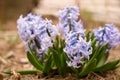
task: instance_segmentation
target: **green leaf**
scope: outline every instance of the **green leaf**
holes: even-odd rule
[[[31,41],[29,41],[28,44],[29,52],[33,54],[35,54],[35,51],[30,47]]]
[[[104,64],[107,59],[106,58],[106,54],[107,56],[106,50],[108,46],[107,42],[106,44],[102,46],[100,52],[99,51],[99,56],[96,57],[97,61],[97,67],[98,67]]]
[[[95,37],[94,38],[94,33],[92,31],[88,31],[86,35],[87,41],[88,43],[89,40],[93,40]]]
[[[95,37],[92,41],[92,46],[93,49],[94,51],[95,47],[97,39]]]
[[[66,71],[67,68],[66,59],[66,57],[65,53],[62,53],[60,58],[61,62],[62,75],[65,76],[66,74],[67,69]]]
[[[65,46],[65,40],[60,40],[60,44],[63,49]]]
[[[40,71],[36,70],[22,70],[18,71],[15,71],[18,73],[22,75],[33,74],[42,73]],[[7,72],[3,72],[3,73],[12,75],[13,74],[12,71],[5,71]]]
[[[75,73],[77,77],[79,77],[79,73],[78,70],[73,67],[70,67],[71,70],[73,70],[71,71]]]
[[[91,32],[91,40],[95,39],[94,38],[94,34],[95,33]]]
[[[99,67],[95,68],[94,72],[95,70],[97,72],[98,71],[111,70],[118,68],[117,67],[117,65],[120,61],[120,59],[116,59],[118,60],[114,60],[103,65]]]
[[[96,59],[89,61],[83,68],[81,72],[79,74],[80,77],[86,76],[89,72],[93,71],[96,65]]]
[[[64,69],[65,68],[67,64],[66,63],[66,57],[65,53],[62,53],[61,56],[61,65]]]
[[[63,52],[65,60],[68,61],[70,60],[65,52]]]
[[[61,61],[60,58],[61,54],[57,54],[59,53],[55,50],[51,48],[51,50],[53,53],[53,58],[56,66],[58,70],[59,74],[63,74],[62,73],[61,67],[62,69],[61,65]]]
[[[64,52],[63,50],[65,47],[65,40],[60,39],[62,40],[60,40],[60,45],[59,52],[60,54]]]
[[[90,61],[96,59],[99,55],[99,53],[101,49],[101,45],[99,43],[98,45],[95,50],[95,52],[94,50],[90,56]]]
[[[39,61],[37,57],[33,54],[32,54],[29,52],[27,52],[27,57],[31,64],[37,69],[41,71],[43,71],[43,66]]]
[[[52,55],[50,55],[45,63],[44,69],[43,72],[44,75],[48,75],[50,73],[52,61]]]
[[[57,35],[54,43],[54,48],[58,50],[59,46],[59,37]]]
[[[91,31],[88,31],[86,35],[87,43],[90,39],[90,35]]]

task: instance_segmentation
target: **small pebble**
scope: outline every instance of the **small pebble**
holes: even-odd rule
[[[26,58],[20,58],[19,62],[20,60],[20,63],[24,64],[28,63],[28,59]]]
[[[3,57],[7,59],[14,57],[14,52],[13,51],[10,51]]]

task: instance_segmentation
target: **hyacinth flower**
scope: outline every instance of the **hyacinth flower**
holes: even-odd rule
[[[62,52],[63,53],[63,50],[62,49],[64,48],[64,44],[65,44],[64,40],[62,40],[60,41],[58,40],[59,37],[58,36],[57,30],[56,27],[54,25],[52,25],[52,21],[51,20],[47,20],[47,19],[44,20],[44,19],[41,18],[40,22],[36,23],[34,25],[33,24],[32,25],[29,25],[29,23],[25,23],[30,26],[29,26],[27,26],[21,23],[25,22],[24,20],[23,22],[19,22],[22,21],[20,17],[17,22],[18,23],[18,31],[21,38],[25,43],[26,44],[26,52],[27,52],[27,56],[32,65],[39,70],[44,73],[43,74],[47,75],[48,73],[50,73],[51,70],[53,69],[50,66],[52,66],[52,67],[57,67],[59,75],[60,74],[63,75],[63,71],[65,70],[65,68],[59,68],[61,66],[62,63],[60,65],[58,63],[60,63],[62,60],[64,63],[63,64],[66,64],[66,61],[63,61],[64,58],[62,59],[62,58],[60,58],[60,56],[63,56]],[[25,19],[27,17],[28,19],[29,20],[29,18],[31,18],[31,16],[33,16],[31,13],[30,15],[29,14],[25,17],[23,18],[22,19]],[[29,26],[32,28],[32,30],[30,29],[31,32],[30,32],[30,34],[28,33],[26,31],[29,30],[28,28],[29,28]],[[26,28],[24,32],[22,32],[23,26],[24,28],[28,27],[27,29]],[[28,38],[27,38],[28,37],[23,35],[23,34],[29,34]],[[25,40],[21,37],[24,36],[24,38],[27,38],[27,40]],[[32,20],[31,21],[29,21],[30,23],[34,23],[34,22],[32,22]],[[52,64],[54,60],[54,64]],[[36,15],[38,18],[39,16]],[[32,35],[33,37],[31,37]],[[51,59],[53,59],[53,61]],[[21,24],[22,24],[22,27]],[[60,48],[59,45],[60,45]],[[37,21],[37,20],[35,19]],[[24,33],[22,34],[22,33]],[[28,15],[29,15],[29,16]],[[26,32],[26,33],[25,33]],[[52,64],[52,65],[51,64]]]
[[[92,50],[91,43],[89,42],[85,42],[87,41],[80,36],[78,35],[80,34],[74,33],[70,33],[69,36],[66,41],[66,48],[65,46],[64,50],[69,58],[71,60],[67,62],[68,66],[71,66],[75,68],[80,68],[81,66],[82,65],[86,62],[84,61],[85,59],[89,60],[90,56],[89,58],[90,54],[92,54]]]
[[[30,13],[25,17],[23,18],[22,14],[17,21],[18,27],[17,26],[18,30],[18,34],[19,34],[21,39],[25,42],[27,42],[29,40],[34,38],[35,36],[35,25],[37,28],[38,24],[40,24],[42,20],[41,16],[34,15],[31,13]]]
[[[29,60],[33,65],[35,67],[40,70],[42,70],[46,73],[47,73],[47,69],[46,71],[47,68],[43,69],[45,68],[43,68],[44,64],[45,64],[44,62],[46,61],[46,58],[50,57],[46,63],[46,64],[49,62],[50,65],[49,59],[51,59],[51,58],[48,54],[49,47],[53,47],[53,38],[57,36],[57,32],[53,25],[52,26],[52,21],[50,20],[45,19],[45,20],[40,17],[42,16],[34,15],[30,13],[31,14],[29,14],[25,17],[23,18],[21,15],[17,22],[18,26],[18,32],[21,38],[25,43],[26,50],[27,54],[27,56]],[[33,57],[33,61],[31,60]],[[47,56],[45,59],[46,54]],[[47,65],[45,65],[45,66],[49,66]],[[39,65],[36,65],[37,64]]]
[[[85,29],[84,31],[83,26],[81,19],[80,21],[77,21],[79,16],[79,8],[77,6],[73,6],[73,7],[68,6],[66,7],[62,10],[59,11],[59,22],[58,26],[61,33],[63,37],[67,37],[66,36],[70,31],[79,33],[81,36],[84,36]]]
[[[118,44],[120,43],[120,33],[117,28],[113,27],[115,26],[111,24],[106,24],[105,27],[102,27],[97,30],[92,31],[88,31],[87,34],[84,33],[85,31],[81,20],[78,20],[79,12],[79,8],[76,6],[68,6],[61,10],[59,16],[59,21],[57,26],[53,25],[52,26],[52,21],[47,19],[43,19],[42,17],[37,15],[29,14],[25,17],[21,16],[20,17],[17,21],[18,27],[18,33],[21,39],[24,41],[27,54],[26,54],[29,61],[36,69],[37,70],[34,70],[16,71],[21,74],[33,74],[40,73],[46,76],[47,75],[59,74],[60,75],[65,76],[70,73],[74,74],[78,77],[82,77],[86,76],[91,72],[98,72],[110,70],[115,69],[119,67],[119,59],[108,62],[105,61],[107,61],[106,56],[106,52],[109,48],[109,50],[114,47]],[[14,74],[10,71],[4,72],[8,74]]]
[[[18,26],[18,32],[22,40],[26,42],[30,40],[34,40],[34,43],[35,41],[37,47],[39,48],[41,45],[41,49],[40,51],[42,52],[47,51],[48,47],[52,46],[52,38],[50,37],[53,37],[57,35],[56,30],[55,32],[55,28],[53,28],[52,22],[46,19],[47,20],[44,20],[40,17],[42,16],[32,15],[31,13],[29,14],[25,17],[23,18],[21,15],[17,22]]]
[[[37,27],[36,28],[36,32],[35,30],[36,36],[37,38],[40,43],[39,46],[41,46],[41,50],[40,51],[44,53],[45,52],[48,50],[48,47],[52,47],[53,43],[53,37],[57,36],[57,32],[56,31],[54,27],[53,29],[52,21],[45,19],[47,20],[43,20],[42,23],[43,24],[41,24]]]
[[[98,31],[97,29],[94,30],[94,34],[98,41],[102,43],[100,44],[102,44],[108,43],[108,49],[114,48],[116,45],[120,44],[120,33],[118,29],[112,24],[106,24],[105,27],[99,27]]]
[[[119,66],[118,64],[120,60],[118,59],[111,61],[106,63],[106,62],[108,58],[109,54],[108,54],[111,48],[113,48],[119,44],[120,42],[120,33],[118,29],[112,24],[106,24],[105,27],[101,27],[98,29],[94,29],[93,32],[87,32],[89,33],[85,36],[90,37],[87,39],[91,39],[92,41],[93,52],[91,58],[92,61],[92,58],[96,58],[97,62],[96,60],[96,66],[94,70],[92,70],[96,72],[110,70],[120,67]]]

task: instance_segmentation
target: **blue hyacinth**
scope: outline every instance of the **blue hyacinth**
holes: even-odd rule
[[[36,48],[37,53],[45,53],[48,49],[48,48],[53,46],[52,38],[56,36],[57,35],[57,31],[55,27],[55,26],[52,25],[52,21],[50,20],[46,20],[48,19],[44,20],[40,17],[42,16],[34,15],[30,13],[31,14],[29,14],[25,17],[23,19],[23,15],[22,17],[21,15],[17,22],[18,26],[18,32],[21,38],[25,43],[26,47],[26,51],[28,51],[27,44],[28,41],[32,41],[32,42],[31,44],[35,46],[33,47],[37,47]]]
[[[77,22],[77,20],[79,16],[79,8],[76,6],[72,7],[66,7],[62,10],[60,11],[59,18],[59,22],[58,26],[61,33],[63,37],[67,37],[66,36],[70,31],[79,33],[79,35],[80,33],[82,37],[83,36],[85,31],[83,28],[83,25],[81,20]]]
[[[78,19],[79,13],[79,8],[76,6],[71,6],[73,7],[68,6],[66,7],[62,10],[59,11],[59,19],[61,23],[67,22],[69,19],[76,20]]]
[[[100,42],[103,44],[108,43],[108,49],[113,48],[117,45],[120,44],[120,33],[118,29],[112,24],[106,24],[105,27],[100,27],[99,29],[95,29],[94,32],[95,36],[98,40]]]
[[[85,62],[81,60],[83,59],[87,59],[88,61],[90,57],[89,57],[91,53],[92,55],[92,51],[91,42],[86,42],[86,40],[81,37],[78,33],[70,33],[68,37],[66,39],[66,48],[65,46],[64,50],[69,58],[70,60],[71,61],[67,61],[68,66],[72,66],[76,68],[78,68]]]
[[[19,19],[17,21],[18,28],[17,26],[18,30],[18,32],[22,40],[26,42],[29,40],[34,38],[35,36],[35,27],[36,27],[40,24],[42,20],[41,16],[34,15],[31,13],[29,14],[25,17],[23,18],[22,14]]]
[[[53,42],[51,41],[53,41],[52,37],[54,37],[58,34],[57,33],[54,27],[53,26],[51,21],[46,19],[47,20],[43,20],[42,22],[43,23],[39,25],[36,29],[36,36],[40,44],[41,48],[39,49],[41,53],[45,53],[48,49],[48,48],[53,46]]]

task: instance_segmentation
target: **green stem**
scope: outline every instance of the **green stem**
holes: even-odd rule
[[[18,73],[22,75],[32,74],[43,73],[37,70],[18,70],[20,71],[15,71]],[[3,72],[3,73],[12,75],[14,73],[11,71],[5,71],[7,72]]]

